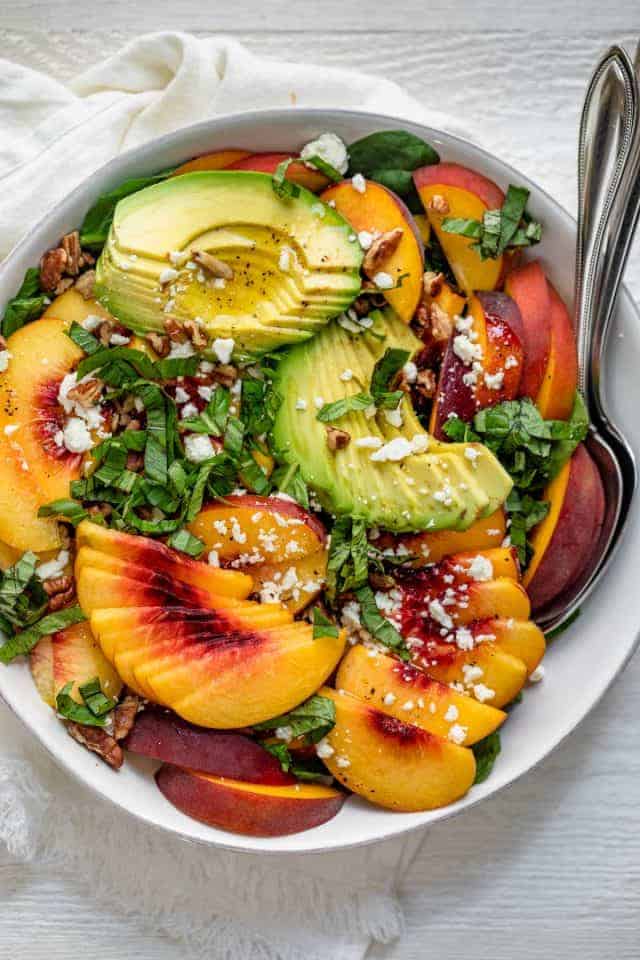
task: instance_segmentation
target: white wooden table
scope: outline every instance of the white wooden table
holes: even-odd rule
[[[305,6],[282,0],[242,0],[221,4],[190,0],[158,0],[153,4],[118,0],[84,5],[64,0],[6,0],[0,6],[0,55],[51,72],[62,80],[113,51],[134,34],[165,28],[232,33],[262,55],[354,66],[403,82],[415,96],[462,117],[484,144],[517,165],[573,209],[576,123],[586,79],[599,51],[615,40],[632,47],[640,32],[639,0],[537,0],[525,5],[506,0],[401,0],[397,3],[330,0]],[[422,854],[403,884],[408,929],[400,943],[371,951],[376,960],[426,960],[459,956],[482,960],[637,960],[640,956],[640,749],[637,730],[640,707],[640,661],[638,657],[580,730],[537,770],[494,801],[432,830]],[[71,880],[11,866],[0,869],[0,956],[34,960],[62,960],[86,953],[104,959],[179,960],[180,952],[168,938],[142,935],[124,917],[96,907]],[[640,300],[640,258],[637,247],[628,271],[629,286]],[[5,710],[0,708],[2,733],[22,735]]]

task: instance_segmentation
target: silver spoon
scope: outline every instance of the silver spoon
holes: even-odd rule
[[[571,617],[599,581],[619,544],[637,481],[637,472],[633,453],[621,433],[608,417],[602,390],[603,354],[617,295],[640,212],[640,87],[637,73],[640,69],[640,47],[637,55],[637,67],[622,48],[614,45],[602,58],[589,84],[581,118],[578,157],[578,218],[575,310],[579,367],[579,385],[592,422],[585,444],[600,470],[606,499],[605,517],[599,543],[594,545],[591,562],[575,583],[535,618],[544,630],[557,627]]]

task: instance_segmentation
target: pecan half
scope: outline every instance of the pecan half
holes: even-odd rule
[[[65,267],[65,272],[71,276],[78,276],[80,265],[81,249],[80,245],[79,232],[76,230],[63,236],[60,244],[67,256],[67,261]]]
[[[100,342],[105,347],[109,346],[111,336],[114,331],[114,324],[107,320],[105,320],[97,329],[97,335]]]
[[[365,274],[369,276],[373,276],[381,270],[389,258],[396,250],[403,236],[404,231],[399,227],[381,234],[381,235],[375,239],[365,255],[362,267]]]
[[[67,264],[67,253],[62,247],[58,247],[46,252],[41,259],[40,264],[40,282],[42,289],[50,293],[54,293],[61,280]]]
[[[444,274],[431,271],[426,271],[423,276],[423,284],[424,294],[428,297],[435,297],[440,293],[444,282]]]
[[[215,368],[211,375],[213,381],[218,383],[225,387],[230,388],[238,380],[239,372],[235,366],[227,364],[221,364]]]
[[[66,590],[58,593],[50,597],[47,608],[48,612],[55,612],[64,608],[75,599],[75,584],[72,582],[70,587]]]
[[[210,254],[204,251],[195,251],[192,255],[194,261],[200,266],[214,277],[227,280],[232,280],[234,276],[234,272],[230,265]]]
[[[129,733],[133,727],[135,722],[135,718],[141,706],[141,701],[137,696],[131,695],[127,695],[124,699],[115,709],[113,715],[113,736],[116,741],[124,739]]]
[[[454,318],[436,303],[432,303],[429,309],[429,314],[432,336],[435,341],[447,341],[454,329]]]
[[[348,432],[328,425],[325,429],[326,431],[326,440],[329,450],[334,451],[341,449],[345,449],[349,444],[351,440],[351,436]]]
[[[450,209],[449,204],[445,197],[438,194],[434,194],[428,203],[428,208],[433,211],[443,216],[449,213]]]
[[[394,588],[396,584],[396,582],[392,576],[375,572],[371,572],[368,577],[369,583],[373,589],[380,590],[388,590]]]
[[[43,581],[42,585],[44,590],[50,597],[67,591],[71,587],[73,586],[73,580],[71,576],[66,575],[53,578]]]
[[[94,295],[96,274],[94,270],[88,270],[76,280],[74,288],[78,291],[85,300],[91,299]]]
[[[166,333],[172,341],[183,340],[184,338],[184,331],[181,323],[176,317],[169,315],[164,319],[164,326]]]
[[[115,769],[119,769],[122,765],[124,758],[123,752],[115,738],[102,728],[87,726],[71,721],[66,723],[67,731],[72,738],[85,747],[99,756],[110,766]]]
[[[196,349],[204,349],[208,343],[208,339],[200,324],[192,319],[187,319],[183,325],[183,329]]]
[[[67,396],[72,400],[85,407],[93,406],[97,402],[101,395],[104,384],[100,379],[95,378],[79,383],[74,387],[69,390]]]
[[[431,399],[435,396],[436,388],[436,377],[434,372],[430,369],[425,369],[418,372],[415,385],[415,390],[422,396],[427,399]]]
[[[157,355],[161,358],[168,356],[171,348],[170,337],[154,332],[146,335],[146,340]]]
[[[74,281],[72,277],[63,277],[56,286],[54,291],[53,291],[56,296],[59,296],[67,290],[74,286]]]

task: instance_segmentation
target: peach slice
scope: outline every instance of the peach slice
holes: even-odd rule
[[[496,618],[486,622],[485,628],[489,630],[494,639],[495,644],[503,651],[525,662],[528,676],[532,673],[541,661],[545,653],[546,645],[544,633],[533,621],[517,621]]]
[[[0,569],[4,571],[9,567],[16,563],[16,561],[20,558],[22,551],[17,550],[0,540]]]
[[[585,446],[581,444],[559,473],[548,486],[543,496],[551,504],[548,514],[532,533],[531,542],[534,553],[523,579],[535,611],[539,611],[575,582],[585,568],[598,541],[604,517],[605,502],[602,482],[597,466],[590,456]]]
[[[373,543],[382,550],[389,549],[397,551],[400,547],[403,552],[416,556],[415,567],[440,561],[448,555],[463,551],[482,550],[498,546],[506,536],[506,522],[504,510],[500,508],[488,517],[478,520],[465,531],[452,530],[430,531],[415,534],[395,535],[384,533]]]
[[[169,707],[185,719],[200,726],[227,729],[239,728],[263,721],[285,712],[314,693],[334,669],[343,652],[346,636],[313,638],[313,629],[310,624],[292,621],[286,609],[228,599],[226,608],[209,611],[186,610],[179,607],[98,610],[91,617],[92,628],[105,653],[121,670],[128,682],[131,674],[137,689],[149,689],[153,701]]]
[[[219,733],[198,728],[167,712],[154,709],[146,709],[137,716],[134,727],[122,745],[132,753],[144,755],[154,759],[221,777],[231,777],[238,780],[275,785],[282,785],[296,782],[294,777],[284,773],[277,759],[260,745],[248,737],[237,733]]]
[[[501,617],[527,620],[530,614],[530,604],[526,591],[514,578],[502,576],[487,580],[473,580],[463,576],[457,577],[448,562],[444,561],[434,567],[407,575],[398,581],[398,589],[401,595],[401,614],[405,635],[422,634],[425,619],[430,618],[439,625],[450,629],[489,617]]]
[[[230,164],[226,169],[237,170],[246,170],[274,174],[279,164],[288,159],[293,155],[285,153],[260,153],[249,155]],[[316,193],[324,189],[329,183],[329,179],[323,174],[306,166],[303,162],[299,161],[294,158],[287,170],[285,178],[311,191]]]
[[[345,794],[333,788],[317,784],[295,784],[280,786],[249,783],[210,775],[166,764],[156,774],[157,785],[165,797],[183,813],[206,823],[232,832],[255,836],[282,836],[310,829],[332,819],[340,810],[346,798]]]
[[[446,739],[453,723],[459,723],[467,732],[464,744],[469,745],[485,737],[499,727],[506,718],[506,714],[467,695],[458,693],[445,684],[433,679],[415,666],[357,645],[350,650],[341,662],[336,678],[336,689],[343,689],[402,721],[413,724]]]
[[[193,172],[224,169],[229,167],[234,163],[245,159],[250,156],[250,152],[241,150],[223,150],[202,155],[191,160],[181,165],[175,169],[171,175],[173,177]]]
[[[241,598],[247,597],[253,589],[253,580],[247,575],[238,571],[226,571],[192,559],[167,547],[158,541],[106,528],[84,520],[77,528],[77,546],[80,554],[83,547],[115,558],[125,563],[150,570],[217,595]]]
[[[471,751],[446,740],[415,725],[404,722],[374,707],[349,693],[322,688],[320,694],[333,700],[336,708],[336,723],[326,738],[334,753],[322,760],[330,771],[344,786],[379,806],[402,811],[416,811],[434,809],[451,803],[463,796],[472,785],[475,775],[475,761]]]
[[[549,357],[541,386],[536,399],[536,403],[544,419],[568,419],[571,414],[578,382],[578,366],[576,340],[570,315],[565,305],[551,284],[548,284],[550,303],[550,322],[551,332]]]
[[[523,659],[504,650],[497,644],[488,639],[478,643],[474,649],[469,651],[457,650],[448,657],[435,661],[427,655],[416,654],[414,662],[431,676],[445,684],[459,684],[470,693],[475,693],[475,687],[480,684],[492,694],[486,698],[494,708],[500,708],[511,702],[518,694],[526,682],[529,672]]]
[[[358,234],[363,231],[372,234],[382,234],[399,228],[403,231],[399,246],[379,267],[376,273],[381,271],[390,275],[397,284],[403,276],[399,289],[384,291],[384,296],[402,320],[407,324],[411,321],[421,299],[423,287],[424,253],[420,232],[411,214],[400,198],[387,188],[373,181],[367,181],[364,193],[356,191],[351,180],[345,180],[326,189],[320,198],[327,203],[331,202]]]
[[[49,501],[68,496],[70,482],[79,477],[82,458],[57,445],[54,438],[63,425],[63,411],[57,400],[59,385],[64,376],[71,371],[83,353],[66,334],[67,322],[49,316],[27,324],[9,337],[7,348],[10,354],[9,367],[0,378],[0,538],[15,549],[41,551],[54,549],[60,545],[57,522],[37,517],[38,508]]]
[[[266,563],[250,568],[254,581],[254,590],[262,599],[277,598],[278,602],[295,614],[306,608],[320,593],[326,581],[328,551],[323,548],[314,553],[310,553],[294,562]]]
[[[524,367],[520,389],[521,395],[536,399],[542,385],[549,360],[551,337],[550,302],[548,285],[543,269],[538,261],[532,261],[512,271],[506,278],[505,290],[515,301],[519,307],[524,329]]]
[[[97,316],[106,320],[113,319],[110,315],[98,301],[92,298],[86,299],[75,289],[71,288],[54,299],[45,311],[42,318],[55,318],[66,323],[70,327],[73,322],[80,324],[89,316]]]
[[[107,696],[117,698],[122,688],[122,681],[102,652],[91,631],[88,622],[81,622],[40,640],[30,655],[30,666],[35,685],[43,700],[51,707],[55,709],[57,693],[70,681],[74,684],[70,694],[79,700],[78,686],[98,676],[103,691]]]
[[[432,227],[436,234],[460,288],[470,294],[477,290],[492,290],[496,288],[501,277],[503,266],[503,258],[482,260],[477,252],[471,248],[474,243],[472,239],[443,231],[442,222],[445,217],[474,219],[481,222],[487,209],[501,209],[505,196],[495,183],[472,170],[454,163],[440,163],[423,167],[413,173],[414,182]]]

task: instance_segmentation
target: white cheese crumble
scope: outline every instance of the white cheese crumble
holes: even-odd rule
[[[370,459],[375,462],[399,461],[414,453],[412,443],[403,437],[396,437],[382,446],[370,455]]]
[[[234,338],[215,338],[212,344],[213,351],[220,363],[227,364],[230,362],[235,344]]]
[[[502,388],[504,381],[504,373],[500,371],[494,374],[484,373],[484,382],[488,389],[497,391]]]
[[[201,463],[214,456],[215,452],[213,445],[209,436],[201,434],[190,434],[185,437],[184,442],[186,458],[192,462],[197,463]]]
[[[74,453],[83,453],[91,449],[93,445],[91,434],[85,421],[79,417],[74,417],[69,418],[63,429],[63,444],[68,451]]]
[[[58,577],[62,575],[69,561],[70,556],[69,551],[63,549],[58,553],[57,557],[39,565],[36,569],[36,574],[42,581]]]
[[[454,704],[450,704],[444,716],[444,721],[451,723],[455,722],[459,716],[459,710]]]
[[[315,752],[320,759],[327,759],[335,753],[334,749],[326,738],[322,738],[315,746]]]
[[[460,358],[465,365],[470,365],[473,360],[478,360],[482,358],[482,352],[481,348],[478,344],[474,344],[466,334],[457,334],[453,340],[453,353]]]
[[[486,581],[493,579],[493,566],[490,560],[481,554],[477,554],[472,560],[467,569],[467,573],[474,581]]]
[[[195,355],[196,351],[192,343],[188,339],[184,342],[172,341],[170,347],[169,358],[176,359],[188,358]]]
[[[280,726],[275,729],[275,734],[276,738],[285,742],[290,742],[293,737],[293,734],[291,726],[286,725]]]
[[[363,195],[366,191],[366,181],[364,177],[361,173],[356,173],[352,178],[351,182],[354,190]]]
[[[373,242],[374,238],[374,234],[372,232],[365,230],[361,230],[357,235],[359,243],[363,250],[368,250],[371,246]]]
[[[171,263],[175,266],[180,266],[184,265],[189,258],[189,251],[185,252],[176,250],[169,252],[168,257]]]
[[[452,742],[458,745],[462,745],[466,740],[469,729],[458,724],[453,724],[448,731],[448,739]]]
[[[115,346],[123,346],[129,344],[132,338],[118,333],[113,333],[110,337],[109,344]]]
[[[292,257],[295,253],[289,247],[285,246],[281,249],[278,261],[278,266],[281,272],[286,272],[290,270]]]
[[[478,459],[480,455],[479,451],[474,448],[469,446],[465,449],[464,454],[465,458],[467,459],[475,466]]]
[[[161,286],[164,286],[172,282],[177,279],[179,275],[178,271],[171,267],[167,267],[162,270],[159,275],[158,279]]]
[[[495,691],[484,684],[476,684],[473,688],[473,692],[475,697],[479,702],[483,703],[494,698],[495,696]]]
[[[517,367],[519,363],[518,359],[513,355],[509,355],[506,359],[504,365],[504,370],[508,370],[514,367]]]
[[[353,371],[349,368],[345,368],[340,375],[340,380],[346,382],[350,382],[353,378]]]
[[[297,398],[295,405],[295,409],[299,411],[305,411],[307,408],[307,401],[302,398]]]
[[[355,446],[360,448],[377,449],[381,448],[383,442],[381,438],[374,436],[365,436],[355,440]]]
[[[5,350],[0,350],[0,372],[5,372],[7,369],[12,355],[9,350],[4,349]]]
[[[220,565],[219,559],[219,555],[217,550],[212,550],[208,552],[207,560],[208,564],[215,567],[219,567]]]
[[[175,393],[175,400],[177,404],[184,404],[189,402],[190,396],[188,392],[181,386],[177,386]]]
[[[393,692],[388,692],[383,698],[383,705],[390,706],[394,704],[397,698]]]
[[[104,318],[93,314],[89,314],[80,321],[80,325],[88,332],[93,332],[104,322]]]
[[[187,402],[182,408],[180,414],[181,419],[186,419],[198,416],[198,409],[196,405],[191,402]]]
[[[393,279],[389,273],[382,271],[380,271],[373,276],[373,281],[377,288],[381,290],[386,290],[394,288],[394,283]]]
[[[322,134],[316,139],[308,143],[302,148],[300,156],[304,163],[312,169],[316,169],[311,160],[316,156],[327,163],[341,174],[346,173],[348,166],[348,157],[346,145],[335,133],[327,132]]]
[[[402,370],[404,377],[405,381],[410,384],[415,383],[417,379],[418,371],[416,364],[411,361],[409,361],[403,366]]]
[[[4,433],[6,436],[10,436],[14,434],[19,428],[20,424],[9,424],[4,427]]]
[[[544,678],[545,670],[544,666],[540,663],[533,671],[529,676],[529,682],[534,683],[540,682]]]
[[[434,620],[447,629],[451,629],[453,626],[453,620],[447,613],[442,604],[439,600],[435,599],[429,602],[428,609],[430,615]]]
[[[342,756],[338,756],[336,759],[336,765],[340,768],[345,769],[351,766],[351,761],[346,757]]]

